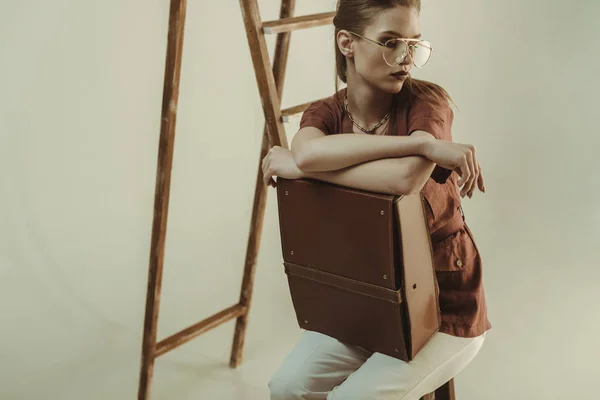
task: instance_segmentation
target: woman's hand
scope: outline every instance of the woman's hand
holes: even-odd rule
[[[304,177],[304,172],[298,168],[294,159],[292,152],[288,149],[277,146],[273,146],[269,151],[262,161],[263,180],[266,185],[276,187],[276,183],[272,176],[277,176],[286,179],[300,179]]]
[[[481,167],[476,156],[476,150],[474,146],[469,144],[461,144],[448,141],[438,140],[428,140],[424,152],[424,156],[444,168],[457,171],[461,177],[458,183],[459,187],[462,187],[460,194],[462,198],[466,195],[471,198],[474,190],[478,187],[480,191],[485,192],[484,180],[481,171]]]

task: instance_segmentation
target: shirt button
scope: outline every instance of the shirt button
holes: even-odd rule
[[[457,267],[461,268],[463,265],[463,263],[460,259],[456,261],[456,263]]]

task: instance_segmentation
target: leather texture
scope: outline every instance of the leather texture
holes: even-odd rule
[[[424,200],[421,194],[394,196],[352,189],[310,179],[289,180],[278,178],[277,191],[280,232],[284,266],[297,319],[301,328],[326,334],[346,343],[404,360],[409,362],[439,329],[440,317],[437,286],[433,264],[431,239],[427,225]]]

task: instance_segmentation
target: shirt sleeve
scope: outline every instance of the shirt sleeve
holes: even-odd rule
[[[416,100],[409,113],[409,124],[408,135],[410,135],[415,131],[419,130],[427,132],[439,140],[445,140],[452,141],[451,127],[454,117],[453,112],[449,105],[434,105],[423,100]],[[453,171],[436,165],[432,173],[431,178],[435,181],[440,184],[446,183]]]
[[[335,133],[336,120],[336,116],[332,107],[324,100],[319,100],[314,102],[306,109],[302,115],[300,123],[300,128],[313,127],[318,129],[328,135]]]

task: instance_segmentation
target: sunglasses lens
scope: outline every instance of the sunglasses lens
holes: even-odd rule
[[[384,58],[387,64],[391,66],[401,64],[404,60],[407,54],[408,50],[406,43],[400,40],[393,39],[386,42],[383,51]]]
[[[384,58],[388,65],[393,66],[401,64],[407,56],[409,51],[409,47],[407,43],[401,40],[394,39],[386,42],[383,52]],[[432,47],[430,43],[426,41],[420,41],[418,42],[412,42],[410,47],[414,65],[419,68],[424,66],[430,59],[432,51]]]
[[[432,47],[429,43],[424,41],[421,41],[416,43],[414,47],[413,60],[415,66],[420,68],[424,66],[429,60],[431,56],[432,51]]]

